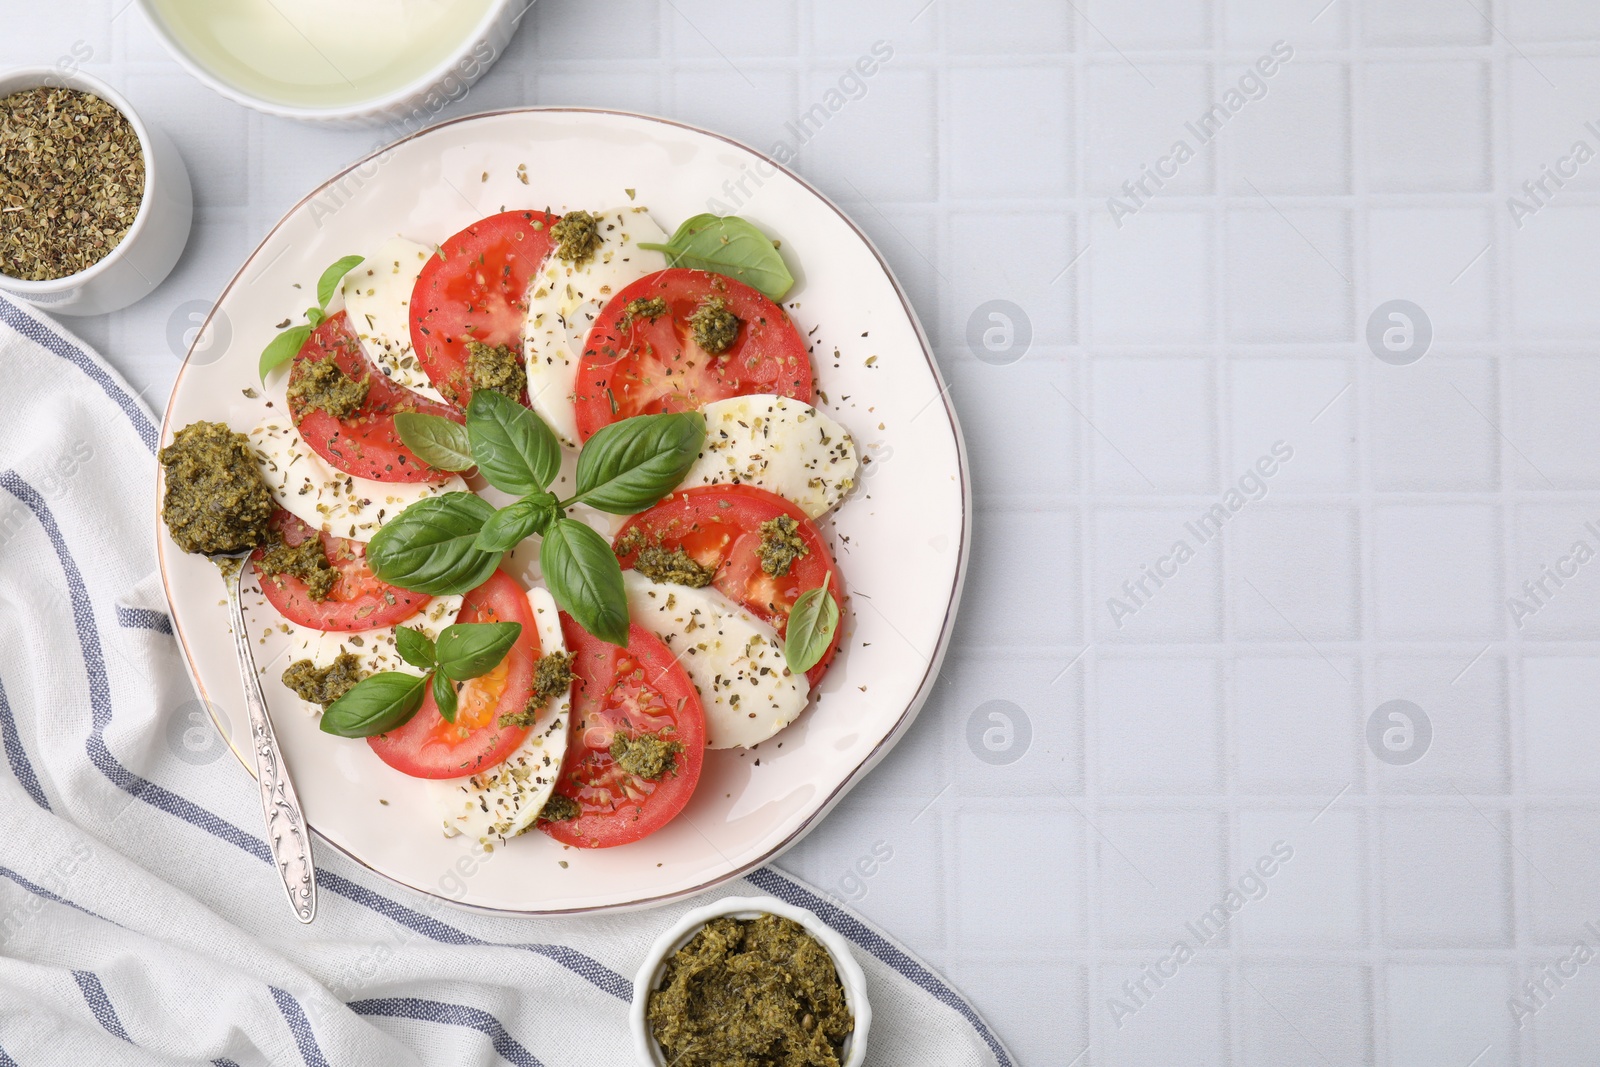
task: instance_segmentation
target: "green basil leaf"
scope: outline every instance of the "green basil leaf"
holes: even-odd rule
[[[432,675],[432,694],[441,716],[447,722],[454,724],[458,705],[458,693],[455,686],[441,671]]]
[[[502,553],[513,549],[528,537],[538,532],[547,525],[552,512],[533,498],[525,498],[501,509],[485,523],[476,540],[476,547],[486,551]]]
[[[471,453],[485,479],[497,489],[520,496],[544,491],[556,477],[560,464],[560,445],[552,431],[532,411],[494,390],[482,389],[474,392],[467,409],[466,425],[471,445]]]
[[[488,579],[500,562],[502,554],[482,551],[474,546],[477,535],[496,509],[489,502],[470,492],[451,492],[417,501],[380,529],[368,545],[366,559],[378,579],[408,590],[436,596],[468,592]]]
[[[301,325],[281,331],[263,350],[258,366],[259,377],[263,380],[273,369],[293,359],[310,336],[312,329],[311,325]]]
[[[435,642],[422,631],[407,626],[398,626],[395,631],[396,650],[405,662],[422,670],[432,670],[436,664]]]
[[[394,418],[396,428],[403,443],[424,462],[439,470],[458,471],[470,469],[475,464],[471,453],[467,429],[462,425],[446,417],[414,412],[400,412]]]
[[[325,309],[332,298],[337,287],[347,273],[364,261],[364,256],[352,255],[342,258],[326,269],[319,279],[317,286],[318,303]]]
[[[521,634],[523,624],[515,622],[495,622],[491,623],[459,623],[446,627],[441,633],[437,643],[438,668],[440,673],[453,680],[463,681],[478,677],[494,669],[503,659]]]
[[[609,544],[595,531],[581,522],[568,518],[557,518],[547,529],[541,547],[540,564],[546,584],[557,604],[591,634],[614,645],[626,646],[628,642],[629,617],[620,566]]]
[[[678,486],[698,456],[706,435],[706,420],[697,411],[632,417],[602,428],[590,438],[580,454],[577,469],[577,494],[574,499],[608,513],[628,515],[646,510]]]
[[[784,646],[785,661],[791,672],[798,675],[808,671],[820,661],[831,643],[839,622],[838,604],[828,590],[831,573],[825,576],[823,585],[806,591],[796,599],[789,615]]]
[[[700,214],[684,222],[666,243],[639,243],[638,248],[666,253],[670,266],[710,271],[734,278],[760,291],[773,301],[780,301],[792,288],[794,280],[780,253],[769,238],[750,222],[738,216],[721,217],[711,214]]]
[[[362,738],[373,736],[399,727],[411,719],[423,702],[425,678],[400,672],[381,672],[364,679],[325,709],[320,721],[320,730],[343,737]]]
[[[305,315],[310,326],[314,329],[320,326],[327,318],[326,312],[320,307],[311,307],[306,310]]]

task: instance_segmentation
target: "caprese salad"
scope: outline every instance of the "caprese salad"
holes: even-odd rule
[[[243,434],[272,507],[249,564],[294,653],[281,678],[332,735],[362,740],[394,772],[429,782],[445,831],[499,844],[533,828],[570,847],[600,848],[634,843],[670,822],[692,798],[708,749],[750,748],[772,737],[801,716],[841,647],[847,586],[819,520],[848,497],[858,477],[857,449],[848,430],[820,409],[806,335],[781,302],[794,282],[772,237],[740,217],[696,216],[668,235],[642,205],[595,211],[504,210],[451,235],[398,234],[329,267],[301,324],[283,323],[259,363],[271,415]],[[537,567],[508,566],[507,553],[537,544]]]

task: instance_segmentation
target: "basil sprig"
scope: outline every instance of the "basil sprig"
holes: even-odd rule
[[[567,517],[567,509],[580,503],[608,513],[627,515],[646,509],[676,488],[697,458],[706,436],[705,419],[696,412],[636,416],[603,428],[591,437],[578,457],[576,493],[562,501],[548,490],[560,471],[559,439],[535,413],[494,391],[477,390],[469,403],[464,427],[440,416],[409,413],[395,419],[402,441],[423,460],[440,469],[461,470],[474,466],[493,487],[520,498],[498,510],[471,493],[448,493],[413,504],[374,535],[366,556],[376,576],[389,584],[434,595],[465,592],[486,580],[504,554],[532,536],[542,536],[539,563],[556,603],[590,633],[613,644],[627,644],[628,615],[619,562],[605,539],[585,524]]]
[[[407,447],[424,462],[439,470],[460,471],[469,469],[475,465],[465,427],[459,423],[444,417],[413,412],[402,412],[395,415],[395,425]]]
[[[544,534],[540,552],[541,569],[552,596],[591,634],[614,645],[628,645],[629,617],[624,586],[618,559],[605,539],[584,523],[568,518],[558,518]]]
[[[458,491],[425,498],[409,506],[376,533],[367,547],[367,561],[377,576],[389,584],[433,596],[465,593],[485,582],[499,565],[501,554],[476,548],[477,536],[496,510],[489,502],[470,492]]]
[[[584,446],[577,464],[577,494],[573,499],[612,514],[631,515],[654,505],[664,495],[661,486],[677,487],[697,458],[706,433],[705,417],[693,412],[639,416],[606,426],[595,433]]]
[[[419,630],[404,626],[396,627],[396,650],[405,662],[426,672],[421,676],[395,671],[377,673],[363,680],[325,708],[319,727],[325,732],[349,738],[369,737],[401,727],[419,711],[429,684],[442,718],[454,723],[459,699],[454,683],[469,680],[490,672],[504,659],[522,632],[520,622],[455,623],[441,631],[437,643]]]
[[[832,572],[825,576],[823,584],[802,593],[794,602],[789,616],[784,644],[785,663],[793,674],[804,674],[820,661],[831,643],[839,622],[839,608],[834,598],[828,591]]]
[[[664,252],[671,267],[683,267],[719,273],[750,285],[774,301],[780,301],[793,286],[794,280],[775,244],[754,225],[741,217],[700,214],[685,221],[666,243],[640,242],[638,248]]]
[[[305,313],[307,323],[283,329],[263,350],[258,366],[259,376],[263,381],[269,372],[294,358],[314,330],[327,320],[327,308],[340,282],[348,272],[364,261],[364,257],[353,255],[341,258],[324,271],[317,284],[318,305],[307,309]]]
[[[425,679],[402,672],[382,672],[367,677],[326,707],[320,721],[320,730],[343,737],[364,738],[387,732],[409,722],[423,702]]]

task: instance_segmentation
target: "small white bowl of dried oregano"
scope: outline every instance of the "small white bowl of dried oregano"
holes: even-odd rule
[[[121,95],[90,75],[40,66],[0,73],[0,291],[61,315],[96,315],[126,307],[154,290],[175,265],[187,241],[193,214],[192,188],[183,161],[166,135],[145,125]]]

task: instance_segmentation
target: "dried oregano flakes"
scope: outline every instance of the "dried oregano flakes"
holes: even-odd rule
[[[139,138],[124,115],[111,104],[91,94],[69,88],[39,87],[14,93],[0,100],[0,274],[22,280],[47,281],[77,273],[100,261],[123,240],[138,214],[145,187],[145,166]]]

